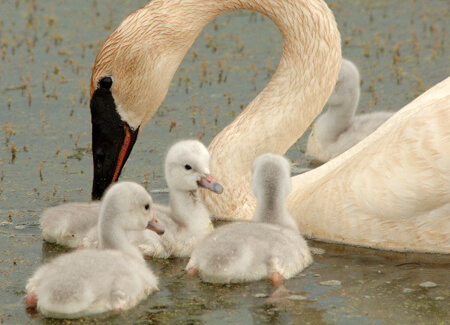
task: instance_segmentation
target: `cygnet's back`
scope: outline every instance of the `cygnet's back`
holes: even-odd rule
[[[101,250],[91,249],[78,250],[71,253],[62,255],[39,268],[28,282],[26,287],[28,308],[37,308],[45,317],[62,318],[75,318],[113,310],[118,311],[130,309],[146,296],[157,289],[157,279],[153,273],[147,266],[139,250],[128,242],[125,231],[130,230],[151,229],[157,231],[163,231],[156,220],[152,218],[152,201],[150,196],[141,185],[129,182],[122,182],[114,185],[106,192],[100,211],[99,232]]]
[[[40,217],[40,228],[41,228],[44,240],[48,242],[75,248],[80,246],[84,237],[88,231],[97,225],[101,202],[97,201],[92,202],[71,202],[62,204],[58,206],[51,207],[45,210]]]
[[[270,278],[274,273],[278,273],[287,280],[313,262],[308,246],[297,230],[297,226],[287,211],[285,201],[290,191],[290,170],[288,161],[279,155],[265,154],[254,160],[252,185],[254,193],[258,200],[253,222],[235,222],[218,228],[196,246],[186,267],[187,270],[197,269],[203,281],[215,283],[242,282]]]
[[[328,110],[317,118],[307,144],[306,155],[317,161],[325,162],[339,155],[353,146],[372,133],[382,124],[394,114],[393,112],[382,111],[357,115],[355,116],[360,97],[360,75],[356,66],[349,60],[343,59],[337,82],[334,89],[327,102]]]

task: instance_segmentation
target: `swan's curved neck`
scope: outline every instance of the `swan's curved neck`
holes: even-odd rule
[[[327,111],[318,118],[314,127],[316,136],[320,143],[334,142],[340,134],[349,128],[352,123],[359,102],[360,94],[359,83],[354,84],[354,85],[349,82],[344,89],[340,89],[338,94],[335,90],[330,97]]]
[[[250,190],[250,167],[254,158],[265,152],[284,154],[287,150],[304,132],[316,116],[320,113],[336,82],[341,60],[340,36],[332,13],[322,1],[275,1],[241,1],[248,4],[258,2],[258,6],[244,8],[256,10],[270,17],[278,27],[283,37],[284,42],[282,58],[272,79],[266,87],[237,118],[216,136],[209,147],[211,155],[211,171],[224,186],[225,190],[219,197],[203,192],[206,205],[215,216],[226,218],[250,218],[254,211],[255,201]]]
[[[99,221],[98,225],[99,245],[99,249],[107,249],[118,250],[126,254],[138,259],[143,259],[142,255],[136,247],[130,243],[126,235],[125,230],[120,227],[113,219],[121,216],[114,215],[116,209],[110,208],[103,208],[102,206],[100,213]]]
[[[171,209],[171,218],[177,223],[179,227],[193,229],[199,229],[203,227],[210,227],[210,221],[209,214],[202,202],[199,191],[191,191],[191,192],[171,190],[170,193],[170,200],[169,204]]]
[[[258,200],[253,220],[257,222],[262,222],[274,224],[293,229],[298,230],[297,225],[289,214],[287,208],[286,202],[286,198],[282,195],[271,195],[274,193],[271,192],[264,195],[260,198]]]
[[[139,10],[127,16],[121,24],[107,39],[98,53],[91,78],[91,96],[99,79],[103,75],[112,75],[115,83],[124,83],[115,86],[121,96],[115,96],[118,112],[133,127],[146,124],[157,110],[166,95],[175,72],[188,50],[204,27],[216,17],[225,12],[241,9],[257,11],[271,18],[280,30],[284,40],[283,56],[274,77],[265,90],[250,106],[257,106],[267,98],[280,99],[293,88],[305,105],[311,104],[308,98],[318,94],[318,86],[328,96],[327,79],[335,79],[336,61],[340,55],[339,37],[333,16],[324,2],[316,0],[298,0],[294,1],[276,0],[229,0],[225,1],[207,0],[154,0]],[[312,120],[325,103],[322,99],[319,109],[312,107],[304,107],[303,116],[290,120],[293,127],[299,118],[303,122]],[[153,91],[151,96],[134,96],[140,92],[143,83]],[[142,78],[142,83],[125,81]],[[281,104],[289,104],[293,99],[287,98]],[[302,135],[305,126],[297,132]],[[324,15],[329,19],[319,19]],[[338,46],[334,51],[329,48]],[[132,65],[130,61],[140,63]]]
[[[357,103],[354,105],[335,105],[329,106],[327,111],[318,118],[314,125],[315,134],[318,139],[324,146],[329,143],[332,143],[337,140],[338,136],[343,132],[349,128],[352,123],[356,109]]]
[[[284,40],[282,57],[273,78],[266,87],[232,123],[216,136],[209,147],[211,154],[211,171],[226,189],[220,196],[202,191],[207,207],[217,216],[227,218],[235,217],[250,218],[254,210],[255,202],[250,190],[250,164],[257,155],[270,151],[282,154],[299,138],[322,109],[335,84],[341,59],[340,38],[334,17],[324,1],[318,0],[221,0],[153,0],[149,4],[127,17],[105,42],[98,53],[91,80],[91,96],[100,78],[105,75],[113,75],[113,94],[118,113],[133,128],[147,123],[164,100],[175,72],[189,48],[206,24],[219,15],[226,12],[241,9],[256,11],[268,16],[278,27]]]

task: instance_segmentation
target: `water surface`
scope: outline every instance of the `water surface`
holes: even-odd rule
[[[0,121],[2,134],[0,141],[0,324],[54,324],[78,322],[48,320],[27,315],[22,301],[26,280],[43,261],[66,250],[43,243],[36,219],[43,209],[67,201],[87,201],[90,196],[92,174],[90,122],[88,90],[91,67],[100,44],[127,14],[144,5],[147,1],[115,0],[69,2],[60,0],[0,0]],[[285,284],[293,294],[292,300],[268,302],[262,296],[271,294],[272,290],[267,280],[241,285],[208,285],[183,274],[186,259],[148,260],[161,279],[161,291],[127,313],[82,319],[78,323],[119,324],[151,324],[155,323],[190,324],[436,324],[449,322],[450,291],[449,260],[447,256],[387,252],[312,242],[311,245],[324,249],[324,254],[315,256],[315,264]],[[141,135],[122,175],[122,179],[140,182],[150,190],[165,188],[161,163],[167,147],[180,138],[199,137],[206,144],[245,107],[268,82],[280,58],[282,43],[280,34],[270,20],[258,14],[242,11],[222,16],[207,26],[185,58],[176,74],[166,100]],[[329,2],[334,11],[342,35],[344,56],[354,61],[360,69],[362,78],[361,113],[379,110],[397,110],[427,89],[449,75],[450,49],[448,38],[449,6],[447,0],[419,1],[342,1]],[[304,135],[286,155],[294,161],[301,161],[306,142]],[[167,194],[154,194],[155,201],[167,202]],[[438,286],[425,288],[419,285],[428,281]],[[339,286],[329,286],[331,280],[341,281]]]

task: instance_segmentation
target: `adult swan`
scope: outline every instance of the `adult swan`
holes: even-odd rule
[[[204,26],[215,17],[227,11],[245,9],[258,11],[270,17],[279,28],[284,40],[283,54],[278,68],[269,84],[236,119],[216,136],[209,147],[211,154],[211,170],[225,187],[224,193],[216,198],[204,193],[205,202],[215,216],[229,219],[250,218],[256,205],[250,189],[250,166],[255,157],[265,152],[283,154],[301,135],[320,112],[335,84],[341,59],[340,40],[334,17],[323,1],[315,0],[222,0],[154,0],[148,5],[128,16],[105,42],[97,56],[91,80],[91,107],[93,131],[94,177],[92,196],[98,199],[110,183],[116,181],[137,137],[140,127],[147,123],[164,99],[173,76],[180,62]],[[293,179],[293,191],[288,200],[290,211],[305,234],[322,240],[403,251],[450,252],[450,127],[450,78],[432,89],[402,110],[370,136],[347,152],[318,169]]]

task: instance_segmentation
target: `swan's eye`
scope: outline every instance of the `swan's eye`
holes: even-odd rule
[[[151,205],[147,204],[144,206],[145,210],[149,210],[150,208],[150,206]]]
[[[188,164],[187,164],[183,167],[187,170],[191,170],[193,168]]]
[[[112,86],[112,82],[113,84],[112,78],[108,76],[109,77],[102,77],[104,78],[100,79],[99,84],[100,88],[107,90],[109,90]]]

